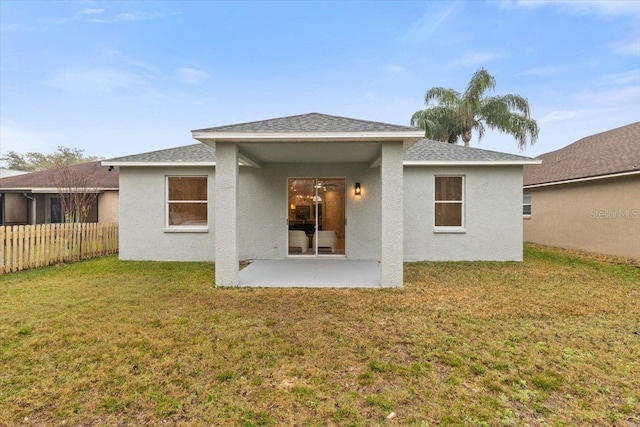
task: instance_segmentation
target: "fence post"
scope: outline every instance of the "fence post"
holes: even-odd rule
[[[4,274],[5,272],[5,226],[0,226],[0,274]]]

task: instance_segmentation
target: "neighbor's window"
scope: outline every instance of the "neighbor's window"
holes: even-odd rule
[[[52,197],[50,200],[50,223],[54,224],[63,223],[65,222],[64,213],[63,214],[62,204],[61,200],[57,197]]]
[[[435,176],[434,224],[435,227],[463,227],[463,206],[464,180],[464,176]]]
[[[197,176],[167,176],[167,219],[169,227],[207,227],[208,221],[207,177]]]
[[[523,194],[523,215],[528,216],[532,215],[531,214],[531,194]]]

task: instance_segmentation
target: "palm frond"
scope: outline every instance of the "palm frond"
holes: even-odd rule
[[[528,142],[532,146],[537,140],[539,133],[539,129],[536,121],[520,114],[510,112],[505,115],[485,117],[484,121],[489,128],[511,135],[516,139],[516,140],[521,151],[525,148]]]
[[[496,85],[495,78],[488,73],[488,72],[483,68],[474,73],[462,97],[463,99],[471,101],[472,100],[476,101],[481,99],[481,98],[487,90],[494,90]]]
[[[437,101],[440,105],[451,106],[457,105],[459,103],[460,95],[456,90],[439,87],[434,87],[427,91],[424,98],[425,106],[429,107],[430,101]]]
[[[457,114],[454,108],[443,106],[435,106],[427,109],[418,111],[414,113],[411,119],[411,125],[425,130],[425,137],[431,139],[444,142],[455,143],[457,142],[462,132],[456,120]]]
[[[496,96],[483,99],[482,105],[483,108],[488,105],[487,109],[488,108],[492,108],[493,104],[499,105],[500,104],[506,105],[510,111],[517,112],[528,118],[530,115],[529,104],[527,99],[519,95],[511,94]]]

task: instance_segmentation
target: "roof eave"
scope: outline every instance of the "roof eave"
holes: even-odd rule
[[[215,166],[215,162],[208,161],[206,162],[173,162],[163,161],[159,162],[149,161],[105,161],[102,166],[125,167],[197,167],[199,166],[204,167],[211,166]]]
[[[326,142],[371,142],[394,141],[403,141],[405,150],[416,142],[424,138],[424,131],[396,131],[374,132],[224,132],[216,131],[194,130],[191,137],[210,146],[215,146],[215,141],[250,142]]]
[[[99,193],[105,191],[116,191],[120,189],[116,187],[96,187],[88,189],[84,189],[70,188],[67,187],[59,189],[55,187],[39,187],[25,188],[17,187],[15,188],[0,188],[0,193],[26,193],[49,194],[56,194],[62,192],[62,193],[77,192],[77,190],[84,190],[81,192],[95,193]]]
[[[550,182],[524,185],[523,188],[527,189],[531,188],[535,188],[552,186],[566,184],[596,180],[613,178],[640,174],[640,170],[635,170],[633,171],[628,171],[626,172],[601,175],[563,180]]]
[[[535,159],[529,160],[487,160],[483,161],[465,160],[461,161],[427,160],[405,160],[402,165],[409,166],[515,166],[534,165],[541,164],[543,160]]]

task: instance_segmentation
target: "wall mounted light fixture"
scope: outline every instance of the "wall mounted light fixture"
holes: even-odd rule
[[[360,196],[361,194],[361,186],[359,182],[356,182],[355,185],[355,194],[356,196]]]

